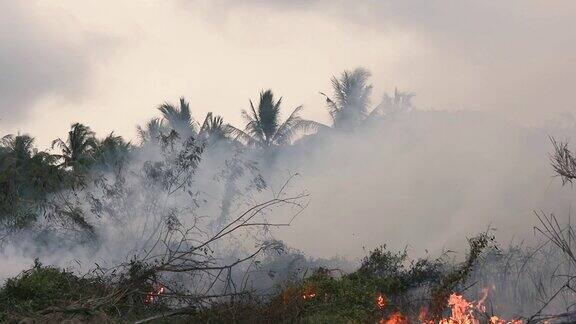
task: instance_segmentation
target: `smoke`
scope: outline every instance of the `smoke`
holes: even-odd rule
[[[143,144],[121,169],[93,169],[92,181],[85,187],[58,193],[52,197],[46,218],[34,228],[14,236],[3,245],[1,276],[7,278],[30,266],[34,259],[84,272],[97,268],[112,268],[118,264],[142,259],[154,264],[164,262],[167,251],[176,246],[191,249],[204,243],[252,207],[279,197],[297,197],[295,203],[272,205],[255,214],[254,223],[280,224],[285,226],[248,227],[209,244],[208,254],[197,259],[183,261],[176,266],[187,267],[200,261],[213,265],[226,265],[248,256],[262,246],[267,246],[255,263],[243,264],[229,276],[239,282],[246,282],[245,273],[250,273],[249,286],[264,291],[285,280],[301,277],[311,268],[321,265],[352,269],[351,263],[366,254],[366,250],[385,244],[391,250],[409,249],[411,256],[438,255],[448,249],[464,252],[467,238],[490,229],[499,243],[524,242],[528,247],[537,241],[532,229],[538,223],[533,211],[541,210],[567,216],[574,193],[553,176],[548,157],[552,147],[548,136],[570,139],[575,126],[565,117],[560,123],[529,127],[478,112],[445,112],[413,110],[387,116],[362,126],[352,133],[326,129],[302,138],[293,145],[268,150],[244,148],[224,142],[209,144],[203,151],[201,143],[175,139]],[[206,276],[184,278],[180,273],[167,277],[195,288],[198,294],[208,286]],[[68,220],[77,210],[88,221],[82,231]],[[223,288],[223,283],[210,289]],[[185,233],[172,228],[186,229]]]
[[[408,246],[417,253],[453,248],[460,250],[465,238],[491,228],[496,229],[496,236],[502,242],[519,241],[533,237],[531,229],[537,221],[533,213],[537,209],[564,215],[568,213],[573,195],[571,188],[563,188],[559,179],[555,179],[548,158],[551,147],[548,135],[569,138],[575,128],[528,127],[501,120],[491,115],[474,112],[415,112],[390,120],[386,120],[353,134],[331,134],[303,140],[297,145],[278,154],[274,171],[285,169],[299,172],[307,189],[313,194],[305,214],[298,218],[290,229],[279,235],[295,247],[316,256],[337,254],[353,257],[361,255],[364,247],[370,248],[384,243],[396,250]]]

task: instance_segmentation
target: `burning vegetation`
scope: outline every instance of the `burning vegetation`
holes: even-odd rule
[[[23,320],[55,323],[65,319],[73,319],[85,322],[115,322],[134,321],[138,323],[155,322],[235,322],[239,323],[272,322],[348,323],[353,322],[401,324],[405,323],[442,324],[510,323],[515,324],[570,320],[572,314],[563,314],[555,318],[544,316],[503,318],[493,312],[489,288],[476,289],[481,293],[468,300],[463,294],[471,295],[470,277],[477,264],[487,262],[487,257],[497,249],[490,235],[483,234],[469,240],[470,249],[464,261],[455,264],[443,258],[408,261],[406,251],[393,253],[381,247],[373,251],[363,260],[359,269],[351,273],[342,273],[336,269],[319,268],[304,278],[283,284],[266,297],[260,293],[247,291],[229,296],[198,296],[203,300],[191,298],[176,288],[169,289],[161,283],[156,270],[133,262],[125,275],[91,275],[80,278],[69,272],[37,263],[19,276],[8,280],[0,292],[0,314],[5,322],[18,323]]]
[[[570,278],[543,306],[529,317],[518,314],[508,319],[497,314],[491,300],[491,291],[496,287],[479,287],[472,289],[479,281],[474,272],[481,265],[494,267],[493,256],[502,253],[489,235],[483,234],[469,240],[469,250],[463,262],[454,263],[445,255],[440,258],[409,260],[406,251],[392,253],[383,246],[372,251],[363,259],[359,268],[352,273],[344,273],[336,269],[318,268],[309,275],[283,283],[269,294],[247,290],[229,294],[203,295],[191,296],[164,276],[162,267],[131,261],[125,270],[103,273],[95,272],[79,277],[71,272],[42,264],[37,261],[32,268],[7,281],[0,291],[0,318],[7,323],[30,322],[55,323],[67,320],[86,322],[175,322],[236,322],[240,323],[275,322],[347,323],[352,322],[382,323],[467,324],[486,323],[501,324],[535,323],[539,322],[556,323],[571,322],[574,313],[548,315],[542,311],[556,296],[571,297]],[[554,230],[556,220],[546,218],[540,231],[562,240],[562,234]]]
[[[310,194],[292,184],[299,175],[290,173],[279,181],[277,170],[268,181],[259,166],[272,164],[282,146],[288,146],[296,132],[318,131],[308,142],[336,134],[348,134],[374,123],[385,125],[399,116],[412,113],[409,93],[396,92],[374,107],[368,107],[372,86],[367,83],[370,73],[360,68],[333,78],[334,96],[324,98],[334,123],[330,126],[299,118],[299,106],[281,123],[279,116],[280,104],[271,91],[262,91],[258,104],[242,114],[248,124],[242,130],[224,123],[221,118],[208,114],[201,124],[193,120],[188,103],[182,98],[177,107],[166,103],[158,107],[163,116],[138,129],[142,144],[135,146],[112,134],[100,140],[86,125],[75,123],[65,139],[56,139],[52,145],[61,149],[61,155],[35,150],[31,136],[5,136],[0,143],[0,247],[28,243],[46,254],[80,247],[89,262],[90,271],[44,265],[37,260],[33,267],[6,281],[0,290],[0,321],[11,323],[55,323],[65,321],[104,323],[130,322],[269,323],[411,323],[442,324],[575,322],[576,235],[571,224],[564,225],[553,215],[537,213],[540,224],[535,230],[543,242],[535,247],[499,247],[490,230],[469,239],[466,255],[443,252],[437,257],[410,258],[407,249],[395,253],[383,245],[369,252],[353,269],[340,269],[340,263],[308,258],[275,238],[271,229],[287,226],[308,207]],[[576,179],[576,160],[565,143],[554,143],[553,167],[566,183]]]

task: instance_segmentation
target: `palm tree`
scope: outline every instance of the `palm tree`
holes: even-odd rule
[[[256,109],[251,100],[250,102],[250,111],[242,110],[242,115],[247,124],[244,130],[234,129],[234,133],[238,139],[249,145],[261,147],[268,147],[289,144],[291,140],[298,131],[305,131],[316,130],[320,125],[316,122],[303,119],[299,116],[302,106],[296,107],[284,122],[280,123],[280,110],[282,98],[275,101],[273,93],[270,89],[260,93],[259,103]]]
[[[143,143],[147,143],[159,140],[162,134],[169,132],[166,126],[161,119],[157,118],[152,118],[154,119],[149,120],[144,127],[138,125],[137,128],[138,136]]]
[[[42,201],[46,194],[61,187],[61,180],[63,175],[56,166],[57,157],[45,152],[39,152],[33,146],[34,138],[27,135],[8,135],[0,139],[0,220],[9,215],[12,226],[22,227],[27,225],[36,218],[35,208],[30,206]]]
[[[57,146],[62,150],[62,154],[58,156],[63,159],[62,166],[71,168],[77,172],[86,170],[90,166],[93,161],[93,154],[97,146],[97,142],[95,138],[94,133],[89,127],[79,123],[74,123],[69,131],[66,141],[59,138],[52,142],[52,147]]]
[[[193,119],[190,110],[189,103],[181,96],[179,103],[179,108],[167,102],[159,106],[158,108],[167,122],[169,127],[171,128],[179,134],[181,138],[187,138],[191,136],[195,136],[197,134],[197,130],[196,123]]]
[[[112,132],[106,137],[102,140],[96,142],[96,145],[93,156],[95,161],[96,162],[104,166],[114,166],[120,164],[125,161],[128,157],[130,150],[131,145],[128,141],[127,143],[122,136],[117,136]]]
[[[52,176],[55,168],[55,164],[58,158],[46,152],[38,151],[33,145],[35,139],[27,135],[5,135],[0,141],[0,172],[16,172],[10,176],[22,179],[29,184],[32,182],[41,182]]]
[[[207,113],[201,126],[195,121],[191,114],[189,104],[182,96],[178,107],[166,102],[158,107],[162,115],[162,119],[156,118],[150,120],[144,127],[138,126],[137,129],[139,137],[143,143],[150,142],[153,140],[161,140],[168,137],[172,138],[175,137],[185,139],[192,137],[202,140],[213,142],[223,139],[230,138],[234,128],[224,122],[222,116],[214,116],[212,112]]]
[[[9,159],[11,163],[22,165],[29,161],[34,153],[33,143],[34,139],[27,135],[19,135],[15,136],[11,134],[3,137],[0,141],[0,150],[2,153],[2,158],[6,163]]]
[[[220,116],[214,116],[212,112],[208,112],[206,116],[199,131],[198,135],[199,139],[209,141],[213,143],[222,140],[230,138],[234,131],[233,127],[227,124],[225,124],[223,118]]]
[[[332,99],[324,93],[320,92],[326,99],[326,103],[333,122],[332,128],[343,130],[353,130],[368,122],[375,120],[376,117],[389,117],[397,114],[401,112],[410,112],[413,108],[411,101],[415,94],[408,92],[401,92],[396,89],[393,96],[384,93],[382,101],[373,109],[369,109],[370,101],[370,97],[373,87],[368,82],[369,77],[371,76],[370,72],[363,68],[357,68],[353,71],[344,71],[340,76],[340,78],[332,77],[333,97],[336,99]]]
[[[338,129],[350,130],[359,126],[371,112],[369,112],[370,97],[373,87],[372,85],[368,84],[368,80],[371,75],[369,71],[363,68],[357,68],[351,72],[345,70],[340,76],[340,78],[332,77],[331,81],[333,89],[333,99],[324,93],[320,92],[326,98],[326,102],[333,124],[333,128]]]
[[[387,116],[391,116],[400,113],[404,113],[412,111],[414,108],[412,103],[412,99],[415,95],[413,93],[409,92],[398,91],[396,88],[392,96],[384,92],[383,98],[379,105],[374,109],[372,115],[375,111],[380,115]]]

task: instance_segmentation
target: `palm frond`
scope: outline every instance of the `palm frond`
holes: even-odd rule
[[[191,114],[189,103],[182,96],[179,100],[179,108],[167,102],[161,104],[158,108],[164,118],[172,129],[180,133],[186,137],[197,133],[197,127],[196,123]]]
[[[290,115],[279,127],[274,137],[274,144],[279,145],[283,145],[290,144],[293,138],[298,132],[302,132],[306,133],[309,132],[316,131],[324,126],[323,124],[313,121],[304,119],[299,116],[300,111],[303,109],[303,106],[298,106]]]
[[[333,122],[333,127],[340,128],[340,127],[353,128],[358,126],[368,113],[368,107],[370,103],[370,97],[373,89],[372,85],[368,84],[368,80],[371,75],[369,71],[363,68],[356,68],[355,70],[342,72],[339,77],[332,76],[331,80],[333,91],[333,99],[321,92],[326,99],[326,103],[328,110]]]
[[[318,92],[325,97],[326,103],[327,109],[328,107],[329,114],[333,122],[334,123],[340,110],[340,109],[336,102],[333,101],[329,96],[322,92]]]
[[[256,139],[244,131],[235,127],[231,125],[227,125],[228,130],[230,135],[233,139],[242,143],[249,146],[260,146],[262,142],[260,140]]]
[[[260,99],[257,112],[258,112],[259,127],[262,131],[264,140],[267,142],[271,141],[279,126],[279,122],[280,106],[282,101],[282,97],[276,102],[274,102],[274,93],[269,89],[260,93]]]
[[[248,112],[244,110],[241,111],[243,119],[247,122],[243,133],[247,134],[252,137],[255,142],[261,142],[265,141],[265,136],[258,118],[255,115],[254,117],[250,116]]]

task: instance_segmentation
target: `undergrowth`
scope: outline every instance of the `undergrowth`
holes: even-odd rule
[[[397,311],[414,318],[422,307],[430,307],[431,316],[440,316],[446,306],[446,295],[457,290],[463,283],[491,240],[486,234],[469,240],[470,250],[464,262],[457,264],[450,263],[445,258],[409,260],[407,251],[392,252],[381,246],[372,251],[364,258],[356,271],[346,274],[319,267],[303,280],[286,282],[277,288],[276,293],[267,298],[250,294],[225,300],[213,301],[206,306],[192,305],[178,309],[143,304],[141,298],[132,296],[131,303],[139,306],[128,309],[99,309],[100,313],[90,310],[82,301],[106,298],[119,289],[118,284],[129,288],[135,285],[146,285],[150,277],[135,264],[115,285],[105,279],[94,276],[89,278],[79,277],[69,271],[44,265],[37,261],[32,268],[13,278],[7,280],[0,290],[0,321],[13,319],[32,318],[38,319],[47,314],[66,313],[52,321],[57,322],[68,316],[85,315],[81,321],[92,322],[125,322],[139,318],[155,318],[149,322],[161,323],[196,322],[211,323],[230,322],[239,323],[288,322],[313,323],[353,323],[374,322]],[[375,298],[380,295],[384,297],[384,307],[378,307]],[[157,303],[161,306],[163,296],[159,296]]]

